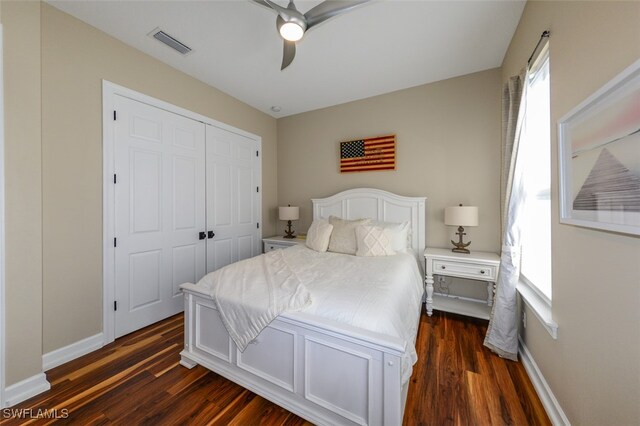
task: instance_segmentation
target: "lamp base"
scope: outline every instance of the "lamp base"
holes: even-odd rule
[[[291,229],[292,223],[291,219],[290,221],[289,219],[287,222],[287,229],[285,229],[285,234],[283,237],[283,238],[290,239],[296,238],[295,233],[296,232]]]
[[[461,226],[459,226],[456,235],[459,235],[459,241],[457,242],[451,240],[451,243],[455,246],[452,250],[452,252],[467,254],[470,254],[470,250],[466,249],[471,243],[471,241],[470,241],[466,243],[463,242],[463,235],[467,235],[464,232],[464,228]]]
[[[457,247],[450,250],[453,252],[459,253],[470,254],[470,250],[463,248],[457,248]]]

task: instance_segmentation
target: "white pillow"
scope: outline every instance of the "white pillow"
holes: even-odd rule
[[[312,226],[307,230],[306,246],[311,249],[320,252],[326,252],[328,248],[331,235],[334,227],[325,220],[321,219],[313,220]]]
[[[411,246],[410,235],[410,224],[408,221],[399,223],[377,221],[373,221],[370,225],[376,226],[390,230],[392,235],[392,240],[391,244],[394,251],[399,252],[406,252],[407,248]]]
[[[360,225],[364,225],[369,223],[371,219],[348,220],[344,220],[334,216],[329,216],[329,222],[333,227],[329,244],[328,251],[333,252],[349,254],[355,254],[357,249],[355,228]]]
[[[392,231],[389,229],[376,226],[371,226],[361,225],[356,227],[355,231],[356,233],[357,247],[356,256],[387,256],[397,254],[392,248]]]

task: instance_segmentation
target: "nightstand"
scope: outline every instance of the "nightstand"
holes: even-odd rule
[[[469,254],[455,253],[449,249],[427,248],[424,253],[425,261],[425,280],[427,297],[426,302],[427,315],[431,316],[433,309],[485,319],[489,319],[494,296],[495,287],[500,261],[500,256],[494,253],[482,252],[473,252]],[[434,275],[448,276],[475,280],[487,285],[487,299],[484,301],[443,294],[434,294]]]
[[[300,238],[294,238],[288,239],[281,236],[272,236],[274,237],[263,238],[263,252],[265,253],[273,250],[286,248],[294,245],[306,243],[306,239]]]

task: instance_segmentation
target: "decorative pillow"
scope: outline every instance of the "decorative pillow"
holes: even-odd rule
[[[373,221],[370,225],[376,226],[390,230],[392,236],[392,240],[391,244],[394,251],[399,252],[406,252],[407,248],[411,246],[410,235],[410,224],[408,221],[399,223],[377,221]]]
[[[329,216],[329,222],[333,227],[329,244],[328,251],[333,252],[349,254],[355,254],[357,249],[355,228],[360,225],[365,225],[369,223],[371,219],[348,220],[344,220],[334,216]]]
[[[357,247],[356,256],[384,256],[393,255],[397,253],[392,249],[392,233],[390,229],[376,226],[370,226],[362,225],[356,227],[355,231],[356,233]]]
[[[307,230],[306,246],[311,249],[320,252],[326,252],[328,248],[331,235],[334,227],[325,220],[321,219],[313,220],[312,226]]]

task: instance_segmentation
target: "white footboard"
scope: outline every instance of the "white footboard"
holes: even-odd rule
[[[282,315],[272,322],[243,353],[238,350],[223,325],[212,299],[192,284],[184,284],[183,289],[185,296],[185,347],[181,354],[181,364],[189,369],[199,364],[231,380],[313,423],[323,425],[401,425],[408,384],[403,387],[401,381],[401,367],[405,346],[401,340],[351,327],[338,326],[301,313]]]

